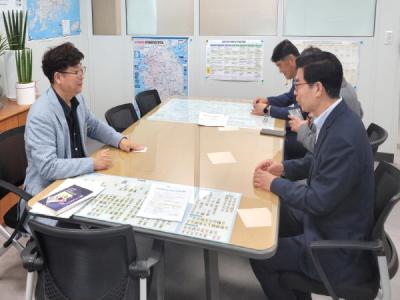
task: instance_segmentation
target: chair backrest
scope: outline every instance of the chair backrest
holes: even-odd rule
[[[117,131],[120,132],[124,131],[126,129],[134,123],[139,119],[132,103],[126,103],[128,104],[124,104],[116,106],[106,111],[105,116],[107,123]]]
[[[400,199],[400,170],[394,166],[386,162],[380,161],[374,173],[375,181],[375,208],[374,210],[376,222],[375,228],[379,231],[373,233],[373,238],[381,238],[380,233],[382,232],[384,224],[391,210],[394,206]]]
[[[136,299],[139,293],[138,279],[132,279],[128,274],[128,265],[136,259],[136,247],[132,227],[128,225],[106,228],[85,230],[61,228],[47,225],[31,220],[29,225],[40,255],[44,261],[44,268],[39,274],[38,285],[36,289],[37,299],[83,299],[87,300],[96,299]],[[46,294],[45,298],[41,293]]]
[[[138,93],[135,98],[137,105],[138,105],[141,116],[142,117],[145,115],[154,108],[161,103],[161,100],[158,93],[156,89],[152,89],[154,90],[149,90]]]
[[[21,126],[1,133],[0,136],[0,179],[10,183],[16,186],[19,186],[23,184],[26,174],[27,162],[25,150],[24,136],[25,126]],[[4,197],[9,191],[0,188],[0,199]]]
[[[374,210],[376,222],[371,237],[374,240],[381,240],[383,243],[388,266],[389,275],[391,279],[397,271],[399,262],[395,247],[389,236],[385,233],[384,226],[385,222],[396,203],[400,201],[400,170],[387,162],[381,161],[375,171],[375,208]]]
[[[372,150],[374,157],[377,152],[379,146],[383,143],[384,143],[388,136],[388,135],[387,131],[378,125],[374,123],[372,123],[368,126],[367,130],[367,133]]]

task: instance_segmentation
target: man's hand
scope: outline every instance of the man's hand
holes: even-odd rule
[[[253,101],[253,107],[258,103],[260,103],[268,105],[268,99],[263,97],[256,97]]]
[[[139,151],[144,149],[145,147],[144,145],[136,144],[135,144],[130,140],[126,138],[122,138],[118,146],[121,150],[126,152],[135,151]]]
[[[261,103],[256,103],[253,107],[253,109],[251,113],[257,115],[265,115],[264,110],[267,106],[267,104]]]
[[[272,181],[276,178],[278,177],[274,175],[267,171],[265,171],[261,169],[256,169],[254,173],[253,179],[253,183],[254,187],[259,188],[260,188],[269,192],[270,190]]]
[[[288,118],[289,118],[289,122],[288,122],[290,126],[291,130],[291,131],[298,132],[300,127],[303,125],[309,126],[309,121],[307,120],[302,120],[295,116],[289,115]]]
[[[101,150],[92,155],[91,158],[93,159],[93,163],[94,169],[95,171],[109,168],[112,164],[112,162],[111,157],[109,153],[109,149],[103,149],[105,150]]]
[[[255,172],[258,170],[267,171],[276,176],[280,176],[283,174],[284,168],[282,163],[276,162],[270,159],[268,159],[259,163],[256,167]]]

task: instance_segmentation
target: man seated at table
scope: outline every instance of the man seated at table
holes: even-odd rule
[[[365,129],[359,117],[352,111],[339,96],[343,73],[339,60],[332,53],[323,52],[298,57],[297,62],[297,72],[295,80],[295,94],[302,109],[313,114],[316,128],[316,142],[314,153],[309,153],[303,158],[281,163],[265,160],[256,167],[254,174],[254,186],[272,192],[280,197],[280,227],[277,253],[269,260],[251,260],[251,265],[268,299],[311,299],[311,295],[292,291],[279,280],[280,273],[285,271],[301,273],[314,280],[321,281],[308,255],[307,250],[311,242],[317,240],[363,240],[368,238],[373,225],[374,191],[373,158]],[[368,255],[364,252],[345,250],[319,252],[319,258],[323,268],[332,284],[355,284],[369,280],[373,273],[373,267]],[[302,179],[307,179],[306,183],[298,182]]]
[[[315,127],[312,123],[312,119],[310,115],[308,115],[309,119],[303,120],[295,116],[289,116],[289,123],[291,131],[297,132],[297,141],[301,143],[308,151],[313,152],[314,147],[315,143]],[[354,88],[348,83],[344,77],[343,78],[340,92],[340,96],[350,109],[354,111],[361,119],[363,115],[361,104],[358,100],[357,94]],[[320,48],[314,47],[309,47],[302,51],[301,55],[306,55],[314,53],[321,52]]]
[[[81,63],[84,56],[72,43],[65,43],[47,51],[43,56],[42,67],[44,73],[50,82],[51,86],[31,107],[28,115],[25,132],[25,145],[28,164],[25,182],[25,190],[30,194],[35,195],[55,180],[76,176],[95,171],[109,168],[112,163],[111,157],[107,150],[101,150],[89,157],[86,146],[87,136],[127,152],[142,149],[143,146],[135,144],[106,124],[96,119],[92,112],[90,112],[81,94],[83,83],[85,68]]]
[[[278,96],[263,98],[265,97],[257,97],[253,102],[253,108],[252,113],[258,115],[264,115],[268,114],[272,117],[280,119],[288,120],[289,110],[298,107],[294,93],[294,87],[293,83],[291,88],[288,92]],[[280,72],[284,75],[287,80],[292,80],[296,74],[296,59],[299,55],[299,52],[295,45],[288,40],[283,40],[274,48],[271,60],[278,68]],[[288,126],[285,141],[285,159],[299,158],[305,156],[306,150],[301,143],[297,142],[297,134],[291,131]]]

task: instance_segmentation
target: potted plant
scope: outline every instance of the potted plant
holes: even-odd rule
[[[32,82],[32,49],[26,48],[22,50],[15,50],[15,58],[17,71],[18,81],[16,84],[16,96],[18,104],[23,105],[27,105],[32,104],[35,100],[35,82]]]
[[[2,56],[5,52],[8,46],[7,43],[7,39],[5,38],[0,34],[0,56]],[[0,102],[0,110],[3,106],[3,103]],[[0,87],[0,95],[2,94],[2,90]]]
[[[2,56],[8,48],[7,39],[0,34],[0,56]]]
[[[27,12],[21,11],[13,11],[2,12],[3,20],[7,38],[9,50],[5,53],[4,57],[5,73],[5,83],[6,95],[8,98],[15,99],[16,95],[15,84],[17,80],[15,61],[14,56],[16,50],[21,50],[25,49],[25,45],[27,24]]]

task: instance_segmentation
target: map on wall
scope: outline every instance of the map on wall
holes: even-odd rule
[[[161,99],[165,99],[171,96],[188,96],[188,38],[145,38],[133,38],[134,54],[134,82],[135,94],[145,90],[153,89],[157,89]]]
[[[80,11],[79,0],[27,0],[28,18],[28,34],[29,40],[36,40],[60,37],[71,35],[76,35],[80,34]]]

